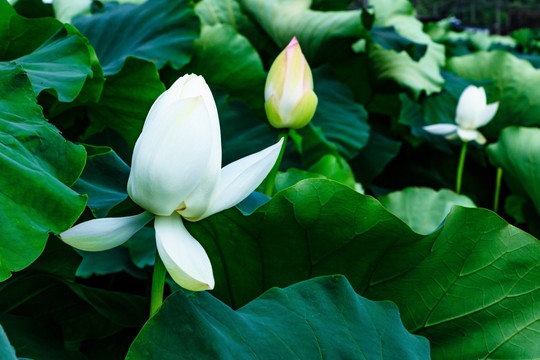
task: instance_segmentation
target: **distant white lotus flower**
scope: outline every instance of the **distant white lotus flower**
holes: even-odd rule
[[[276,161],[281,147],[281,142],[221,168],[222,153],[219,120],[216,106],[210,90],[202,77],[194,75],[186,75],[179,79],[157,99],[150,110],[133,152],[132,165],[127,187],[128,193],[132,200],[146,210],[141,214],[127,217],[94,219],[77,225],[59,235],[63,241],[78,249],[89,251],[103,251],[122,244],[154,218],[158,253],[172,278],[181,286],[192,291],[209,290],[215,286],[210,261],[203,247],[189,233],[184,226],[182,218],[192,221],[200,220],[235,205],[245,198],[264,180]]]
[[[459,99],[456,111],[456,124],[437,124],[425,126],[422,128],[430,133],[437,135],[444,135],[450,139],[460,138],[464,142],[475,141],[481,144],[485,144],[486,139],[477,129],[489,123],[493,119],[498,109],[499,101],[488,105],[486,99],[486,95],[483,87],[476,87],[471,85],[464,90]]]

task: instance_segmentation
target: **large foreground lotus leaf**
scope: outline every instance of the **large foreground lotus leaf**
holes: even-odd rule
[[[418,61],[413,60],[405,51],[397,52],[393,50],[387,50],[380,46],[373,46],[368,53],[369,57],[377,78],[381,80],[393,80],[405,87],[410,89],[416,97],[423,91],[429,94],[440,91],[444,81],[440,73],[441,68],[445,63],[444,47],[434,42],[423,30],[423,25],[415,16],[414,8],[408,0],[374,0],[369,2],[373,7],[375,15],[375,26],[393,26],[398,34],[417,43],[427,45],[427,50],[424,56]]]
[[[204,246],[210,255],[216,279],[215,295],[237,308],[274,286],[284,287],[312,277],[331,274],[344,274],[358,293],[372,300],[391,300],[399,306],[404,325],[409,331],[425,336],[430,340],[433,358],[447,359],[508,358],[540,358],[540,333],[538,329],[540,313],[536,299],[540,296],[540,243],[530,235],[510,225],[493,212],[484,209],[455,207],[438,230],[426,236],[415,233],[407,225],[390,213],[374,198],[362,195],[343,185],[326,180],[305,180],[278,193],[268,204],[246,217],[233,210],[218,214],[205,221],[190,225],[189,230]]]
[[[0,240],[0,281],[11,277],[11,272],[20,270],[31,264],[41,253],[45,246],[49,232],[59,233],[70,227],[84,210],[86,199],[69,188],[81,173],[85,160],[84,148],[66,141],[53,126],[47,123],[36,100],[36,96],[26,75],[19,69],[0,71],[0,170],[0,222],[2,229]]]
[[[508,52],[500,51],[492,51],[490,52],[479,52],[469,55],[451,58],[448,62],[448,70],[466,79],[486,82],[484,86],[488,94],[488,102],[499,101],[499,108],[493,120],[483,129],[483,134],[496,138],[503,128],[511,125],[522,126],[540,126],[540,89],[536,84],[540,82],[540,70],[534,68],[528,61],[519,59]]]
[[[529,197],[533,202],[540,215],[540,156],[540,129],[536,128],[512,127],[508,127],[502,131],[498,142],[488,146],[488,153],[490,161],[496,166],[503,168],[503,177],[509,184],[514,192],[522,193]]]
[[[274,288],[240,309],[235,311],[207,293],[198,293],[188,296],[180,291],[169,297],[157,315],[147,322],[132,345],[126,359],[131,360],[158,358],[163,360],[185,358],[202,359],[317,359],[321,358],[356,359],[429,359],[429,343],[425,338],[409,334],[401,322],[397,307],[389,302],[373,302],[357,295],[344,277],[334,276],[309,280],[284,289]]]
[[[360,11],[335,11],[327,12],[310,10],[311,0],[278,0],[274,1],[256,0],[239,0],[242,7],[249,12],[280,48],[284,48],[294,36],[296,36],[307,59],[312,60],[321,56],[326,58],[333,53],[332,49],[341,48],[340,39],[346,39],[346,43],[350,44],[362,34],[362,26],[360,20]]]
[[[383,206],[406,223],[415,231],[421,234],[428,234],[436,230],[451,210],[452,206],[457,205],[467,207],[476,207],[473,201],[465,195],[460,195],[448,189],[442,189],[438,191],[430,188],[412,187],[403,190],[390,193],[379,198],[379,200]]]
[[[141,5],[129,4],[124,4],[114,7],[103,13],[90,16],[83,16],[73,19],[72,24],[87,37],[94,48],[102,65],[105,75],[113,75],[120,71],[127,57],[131,56],[154,62],[159,69],[169,62],[176,70],[182,67],[190,61],[194,38],[198,37],[200,24],[190,1],[184,0],[175,1],[161,0],[152,0]]]

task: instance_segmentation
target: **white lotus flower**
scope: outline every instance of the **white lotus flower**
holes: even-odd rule
[[[476,87],[471,85],[464,90],[459,99],[456,111],[456,124],[436,124],[423,127],[424,130],[436,135],[444,135],[450,139],[460,138],[464,142],[475,141],[481,144],[485,143],[486,139],[477,129],[489,123],[495,115],[498,109],[499,103],[497,102],[488,105],[486,99],[486,95],[483,87]]]
[[[132,200],[147,211],[131,217],[95,219],[82,223],[58,235],[63,241],[81,250],[96,251],[106,250],[122,244],[154,218],[158,253],[172,278],[182,287],[195,291],[213,289],[214,283],[211,264],[205,251],[198,241],[191,236],[184,226],[182,218],[192,221],[200,220],[235,205],[249,195],[265,178],[273,166],[280,152],[281,142],[221,168],[221,140],[217,109],[210,90],[202,77],[194,75],[186,75],[179,79],[156,100],[149,112],[141,134],[135,145],[127,190]]]

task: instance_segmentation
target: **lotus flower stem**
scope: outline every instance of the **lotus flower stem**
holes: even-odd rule
[[[153,272],[152,281],[151,291],[150,312],[150,318],[154,316],[158,311],[163,303],[164,285],[166,274],[166,269],[159,255],[159,252],[156,251],[155,263]]]
[[[273,194],[275,182],[275,179],[281,163],[286,145],[289,134],[289,129],[285,129],[287,130],[279,133],[278,140],[279,142],[282,138],[284,143],[282,143],[279,155],[276,162],[270,172],[267,178],[264,191],[266,195],[271,197]]]
[[[502,168],[498,167],[497,169],[495,187],[494,198],[493,207],[493,211],[497,213],[498,212],[500,196],[500,191],[501,183],[503,172]]]
[[[462,178],[465,161],[467,149],[467,142],[463,142],[461,149],[459,161],[457,170],[456,183],[456,193],[459,194],[461,193]]]

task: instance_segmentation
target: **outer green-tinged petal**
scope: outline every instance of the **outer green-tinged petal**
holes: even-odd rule
[[[90,14],[91,12],[91,8],[92,0],[53,0],[53,7],[56,18],[63,22],[69,22],[73,17],[81,15]]]
[[[465,142],[476,140],[479,134],[479,132],[475,130],[470,130],[459,128],[457,129],[457,133],[460,139]]]
[[[293,129],[299,129],[307,125],[312,118],[315,112],[318,101],[316,94],[312,91],[307,91],[293,110],[291,114],[290,118],[296,120],[291,123],[289,127]]]
[[[454,124],[436,124],[432,125],[424,126],[423,129],[428,132],[435,135],[447,135],[456,132],[458,128],[458,126]]]
[[[269,121],[271,125],[275,128],[285,128],[289,125],[282,120],[278,107],[279,107],[276,96],[273,95],[265,101],[265,110]]]
[[[220,181],[217,185],[215,200],[202,218],[207,217],[235,205],[244,199],[257,188],[257,187],[266,177],[274,165],[279,155],[283,140],[280,140],[278,143],[254,154],[250,155],[231,163],[222,169]]]
[[[490,122],[493,118],[498,110],[499,102],[495,102],[486,106],[480,113],[477,119],[475,124],[475,128],[478,128],[483,126]]]
[[[78,249],[88,251],[101,251],[110,249],[120,245],[126,241],[149,222],[154,216],[148,212],[144,212],[141,214],[132,216],[116,218],[103,218],[95,219],[81,223],[58,235],[61,240]]]
[[[155,225],[157,249],[162,260],[169,273],[175,282],[185,289],[196,291],[211,290],[214,286],[214,280],[210,261],[204,249],[197,240],[192,237],[184,226],[181,217],[177,212],[169,216],[157,216],[155,220]]]
[[[470,129],[474,129],[476,120],[481,111],[486,107],[486,97],[484,89],[481,87],[476,87],[471,85],[464,90],[459,99],[456,111],[456,123],[463,128]]]
[[[140,206],[157,215],[167,216],[180,207],[182,203],[204,179],[207,174],[208,168],[200,164],[208,164],[212,154],[215,126],[202,96],[191,98],[183,99],[170,106],[159,108],[152,112],[152,116],[160,116],[160,121],[151,120],[144,128],[134,148],[131,173],[128,182],[128,192],[131,198]]]

